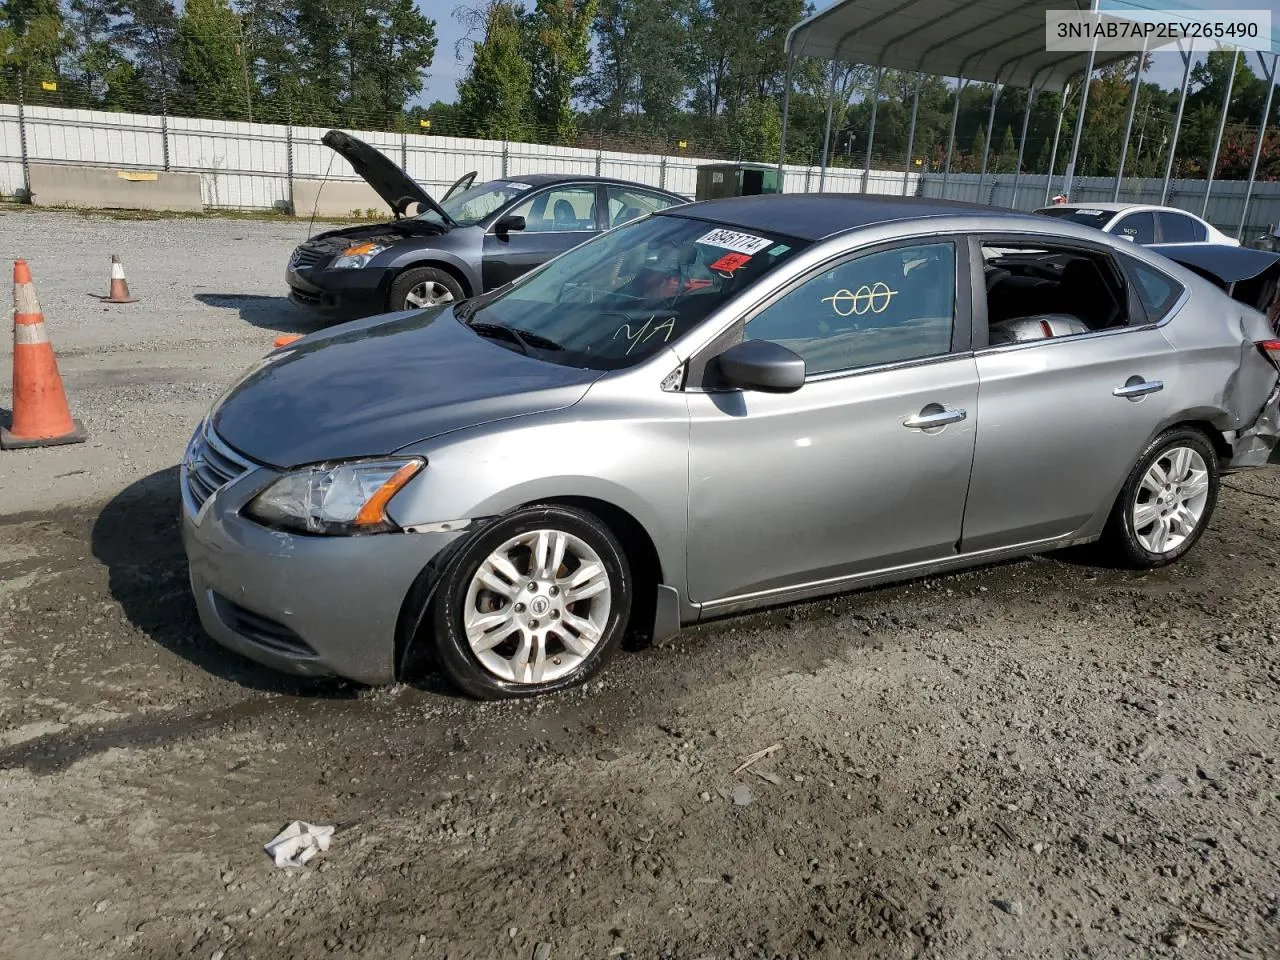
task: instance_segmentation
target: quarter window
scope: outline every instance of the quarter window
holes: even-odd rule
[[[848,370],[874,365],[925,358],[950,353],[955,314],[956,254],[952,243],[934,243],[882,251],[856,257],[802,283],[745,324],[744,339],[766,339],[781,343],[805,359],[809,375]]]
[[[1147,314],[1148,321],[1157,322],[1166,315],[1180,296],[1183,288],[1177,281],[1158,270],[1133,258],[1125,257],[1125,266],[1134,279],[1137,294]]]
[[[1203,226],[1188,216],[1175,213],[1160,212],[1158,216],[1161,230],[1161,239],[1163,243],[1181,243],[1202,241],[1207,237]]]
[[[596,191],[594,186],[573,186],[556,188],[537,194],[510,211],[510,215],[523,216],[526,223],[524,233],[550,232],[587,232],[596,230]]]

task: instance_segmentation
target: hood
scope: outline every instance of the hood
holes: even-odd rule
[[[1169,244],[1153,246],[1149,248],[1223,286],[1257,278],[1280,263],[1280,254],[1243,247],[1198,243],[1188,244]]]
[[[451,222],[449,218],[424,189],[382,153],[357,138],[336,129],[328,131],[320,141],[342,156],[352,167],[389,206],[398,217],[403,216],[411,204],[419,203],[429,207],[438,213],[446,223]]]
[[[503,419],[559,409],[575,404],[602,372],[563,366],[527,357],[497,342],[480,337],[455,319],[450,307],[363,319],[306,337],[289,348],[269,355],[239,380],[216,405],[211,415],[213,427],[225,442],[252,459],[278,468],[322,461],[386,455],[415,442],[455,430]]]

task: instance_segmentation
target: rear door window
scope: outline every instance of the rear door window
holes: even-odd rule
[[[612,185],[607,186],[609,226],[616,226],[640,217],[678,204],[678,201],[664,195],[641,189]]]
[[[1110,232],[1139,244],[1147,245],[1155,242],[1155,220],[1153,215],[1149,210],[1124,216]]]

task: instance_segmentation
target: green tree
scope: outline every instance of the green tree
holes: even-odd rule
[[[781,130],[781,115],[777,102],[770,97],[756,96],[738,106],[728,131],[731,148],[744,160],[763,162],[776,162],[780,148]]]
[[[5,0],[0,5],[0,67],[4,67],[6,73],[19,75],[27,85],[56,80],[59,75],[59,59],[70,49],[71,37],[66,29],[57,0]]]
[[[1005,129],[997,154],[994,168],[999,171],[1013,172],[1017,162],[1017,147],[1011,125],[1005,127]]]
[[[112,10],[111,43],[132,65],[140,101],[134,108],[157,111],[166,104],[175,87],[177,75],[176,49],[177,17],[171,0],[117,0]]]
[[[186,0],[176,33],[177,69],[177,90],[175,99],[179,109],[199,115],[242,120],[251,116],[251,89],[242,52],[240,20],[225,0]]]
[[[474,137],[524,140],[530,132],[529,119],[531,100],[531,68],[523,56],[520,10],[508,0],[494,0],[483,13],[483,38],[473,42],[474,54],[468,73],[458,85],[460,114]]]
[[[597,8],[597,0],[537,0],[537,6],[525,19],[527,55],[531,68],[532,101],[534,121],[543,135],[554,138],[558,142],[570,142],[577,136],[577,127],[571,100],[576,85],[582,77],[589,61],[590,32]]]

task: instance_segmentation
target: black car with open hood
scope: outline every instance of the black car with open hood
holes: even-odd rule
[[[331,230],[313,236],[294,251],[285,273],[292,301],[329,319],[352,319],[390,311],[418,309],[467,298],[499,287],[571,248],[619,224],[685,202],[685,198],[661,188],[603,177],[556,174],[510,176],[477,185],[474,171],[456,181],[439,201],[386,155],[345,131],[329,130],[320,141],[340,155],[389,207],[394,219],[384,223]]]

